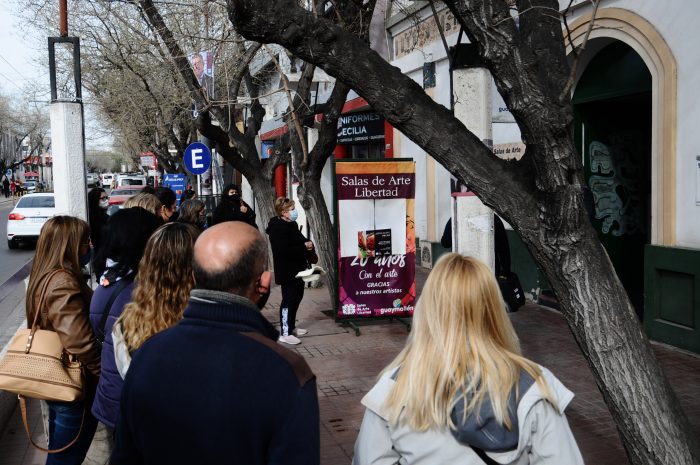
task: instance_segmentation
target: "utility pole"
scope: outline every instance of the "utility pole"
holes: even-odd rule
[[[68,37],[68,15],[67,0],[59,0],[59,37],[48,37],[51,90],[50,119],[52,140],[53,170],[53,185],[57,212],[81,218],[87,221],[87,190],[86,179],[83,114],[80,62],[80,48],[79,37]],[[58,96],[55,51],[56,44],[72,44],[73,65],[72,69],[75,88],[75,95]]]

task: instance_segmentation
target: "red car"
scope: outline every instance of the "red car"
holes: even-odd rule
[[[109,205],[109,213],[113,212],[116,208],[114,207],[119,207],[131,197],[141,192],[144,186],[124,186],[116,189],[113,189],[110,193],[108,201]]]

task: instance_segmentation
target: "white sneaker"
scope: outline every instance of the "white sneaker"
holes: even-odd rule
[[[292,333],[293,333],[294,336],[303,336],[309,333],[307,329],[299,328],[295,328]]]
[[[278,340],[278,342],[280,342],[291,345],[297,345],[301,343],[301,340],[296,337],[295,336],[290,334],[291,335],[285,336],[280,336]]]

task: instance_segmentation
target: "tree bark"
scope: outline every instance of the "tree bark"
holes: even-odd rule
[[[606,253],[588,221],[581,194],[581,165],[572,140],[570,106],[557,100],[568,76],[560,24],[543,18],[558,11],[556,1],[537,1],[531,17],[520,16],[519,28],[511,21],[506,3],[498,1],[449,2],[486,59],[498,87],[520,127],[528,149],[520,162],[500,161],[445,108],[431,100],[417,84],[368,48],[367,44],[325,20],[313,17],[290,0],[228,0],[229,18],[243,37],[265,43],[275,42],[340,79],[368,101],[374,109],[461,180],[474,189],[479,197],[508,221],[520,235],[560,299],[564,315],[589,364],[619,430],[631,461],[636,464],[700,464],[697,440],[655,358],[648,341]],[[517,2],[523,12],[526,2]]]

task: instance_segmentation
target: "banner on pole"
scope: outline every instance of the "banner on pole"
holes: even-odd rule
[[[388,316],[412,316],[416,297],[415,276],[415,237],[414,214],[415,186],[415,164],[412,160],[398,159],[375,161],[337,161],[335,165],[336,197],[336,215],[338,227],[338,281],[339,297],[337,315],[338,319]]]

